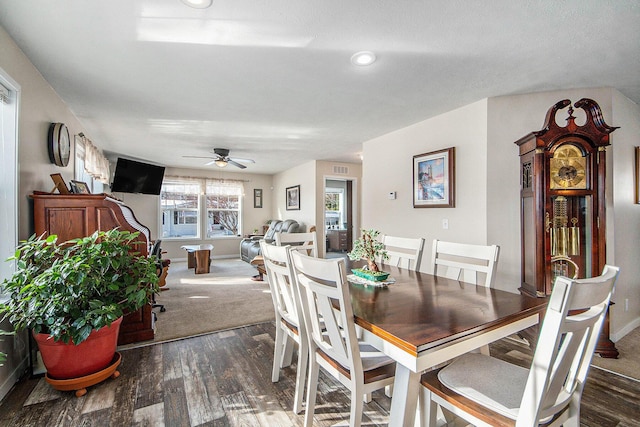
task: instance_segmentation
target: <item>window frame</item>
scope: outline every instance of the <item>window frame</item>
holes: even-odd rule
[[[198,205],[197,209],[190,209],[198,212],[197,217],[198,221],[196,226],[197,232],[197,236],[165,236],[165,209],[162,203],[162,190],[159,199],[159,209],[160,215],[158,235],[164,240],[171,241],[178,241],[182,240],[189,241],[199,240],[199,241],[237,238],[242,236],[243,219],[244,211],[244,188],[242,181],[206,178],[165,176],[163,183],[163,189],[166,182],[198,184],[199,188],[197,200],[198,200]],[[221,209],[209,208],[207,204],[208,200],[212,195],[208,193],[208,186],[214,185],[218,181],[221,186],[236,187],[238,191],[237,208],[233,209]],[[209,235],[209,212],[231,211],[237,211],[237,229],[236,234],[218,235]],[[173,214],[170,219],[173,220]]]

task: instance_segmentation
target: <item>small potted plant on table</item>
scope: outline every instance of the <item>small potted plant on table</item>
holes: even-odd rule
[[[11,322],[16,330],[30,329],[36,340],[47,371],[47,380],[54,386],[76,378],[85,382],[85,387],[76,388],[72,385],[61,390],[78,390],[77,395],[86,393],[86,379],[120,362],[116,350],[119,327],[124,314],[135,311],[151,301],[153,294],[158,291],[157,266],[154,259],[141,256],[135,250],[137,233],[115,230],[98,231],[90,236],[58,244],[56,234],[43,239],[33,236],[28,240],[21,242],[11,259],[16,262],[16,270],[13,276],[3,282],[1,286],[10,299],[0,306],[0,313]]]
[[[384,248],[384,244],[378,240],[379,231],[372,229],[361,229],[362,237],[354,242],[353,249],[347,254],[350,260],[367,260],[367,268],[352,269],[352,272],[357,276],[365,278],[374,281],[382,281],[388,279],[389,273],[381,271],[375,260],[379,259],[383,261],[389,259],[387,252]]]

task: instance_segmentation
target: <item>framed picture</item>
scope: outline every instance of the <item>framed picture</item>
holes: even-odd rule
[[[300,185],[295,185],[297,186],[287,187],[286,190],[286,210],[300,210]]]
[[[263,206],[263,196],[262,189],[254,189],[253,192],[254,208],[262,208]]]
[[[70,192],[64,180],[64,179],[60,173],[56,173],[50,175],[55,185],[51,192],[52,194],[56,189],[58,190],[60,194],[69,194]]]
[[[449,148],[413,156],[413,204],[414,208],[420,208],[455,207],[455,147]]]
[[[91,193],[88,186],[85,182],[73,180],[71,180],[70,183],[72,193],[79,194],[91,194]]]
[[[640,204],[640,146],[636,146],[638,147],[635,147],[635,202],[636,204]]]

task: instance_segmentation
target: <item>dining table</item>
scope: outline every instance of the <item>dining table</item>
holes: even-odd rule
[[[463,354],[480,348],[537,324],[543,315],[548,300],[517,293],[499,290],[499,282],[491,288],[382,264],[381,269],[390,273],[389,279],[394,283],[382,286],[363,284],[358,280],[349,280],[351,300],[356,324],[362,332],[362,338],[397,362],[389,420],[389,426],[414,426],[416,411],[420,389],[420,377],[423,372]]]

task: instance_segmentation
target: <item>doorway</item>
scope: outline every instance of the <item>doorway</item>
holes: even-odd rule
[[[339,256],[344,256],[347,252],[351,250],[353,242],[353,199],[354,195],[353,186],[353,180],[333,178],[325,178],[324,201],[324,224],[326,235],[325,249],[327,258]]]

